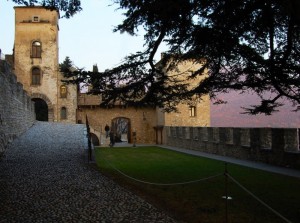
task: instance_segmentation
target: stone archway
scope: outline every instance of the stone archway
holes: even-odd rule
[[[91,139],[92,142],[94,146],[99,146],[100,145],[98,137],[93,133],[90,133]]]
[[[111,125],[111,129],[115,134],[116,138],[116,142],[127,142],[131,143],[131,126],[130,119],[123,117],[118,117],[113,119]]]
[[[36,120],[41,121],[48,121],[48,108],[47,104],[43,99],[37,98],[33,98],[32,101],[34,101],[34,105],[36,117]]]
[[[38,93],[34,93],[31,95],[32,101],[39,101],[37,102],[41,105],[43,102],[40,101],[44,101],[45,103],[45,104],[41,106],[44,106],[44,110],[47,105],[48,114],[47,115],[47,121],[52,122],[54,121],[54,111],[53,106],[51,102],[48,97],[42,94]],[[44,117],[46,116],[45,114]],[[45,121],[44,119],[43,121]]]

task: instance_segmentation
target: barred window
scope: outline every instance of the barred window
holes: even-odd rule
[[[41,43],[38,41],[34,41],[32,44],[32,57],[35,58],[41,58]]]
[[[67,111],[66,107],[62,107],[61,110],[61,119],[67,119]]]
[[[32,22],[39,22],[40,20],[39,16],[33,16],[32,18]]]
[[[190,106],[189,109],[189,116],[191,117],[195,117],[196,115],[196,107],[194,106]]]
[[[32,85],[40,85],[41,79],[41,72],[40,68],[36,67],[32,68]]]

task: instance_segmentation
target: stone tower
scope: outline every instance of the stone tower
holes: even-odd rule
[[[55,121],[72,123],[76,123],[77,94],[77,90],[76,86],[66,85],[62,82],[63,77],[59,70],[58,45],[59,23],[59,12],[55,10],[48,10],[42,7],[15,7],[15,32],[14,55],[14,68],[19,82],[23,84],[24,88],[35,103],[35,108],[37,120],[44,121]]]

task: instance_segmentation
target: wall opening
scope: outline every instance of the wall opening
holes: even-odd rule
[[[112,120],[111,127],[111,132],[112,130],[115,134],[115,142],[127,142],[131,143],[131,138],[130,119],[122,117],[117,117]]]
[[[94,146],[99,146],[100,145],[98,137],[93,133],[90,133],[91,137],[91,140]]]
[[[46,102],[42,99],[38,98],[34,98],[31,100],[35,102],[34,108],[35,107],[36,120],[41,121],[48,121],[48,106]]]

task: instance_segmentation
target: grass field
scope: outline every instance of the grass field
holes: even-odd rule
[[[205,158],[197,157],[163,149],[158,147],[120,148],[115,148],[99,148],[95,150],[97,164],[101,172],[110,177],[121,185],[132,190],[139,195],[155,206],[165,211],[179,221],[190,222],[227,222],[248,222],[286,222],[279,217],[251,196],[229,178],[226,179],[224,173],[226,165],[222,162]],[[300,216],[300,179],[266,172],[232,164],[227,164],[227,169],[229,174],[242,185],[277,212],[292,222],[299,222]],[[226,196],[226,191],[232,199],[228,200],[221,197]],[[198,182],[182,184],[176,184],[190,181],[200,180]]]

